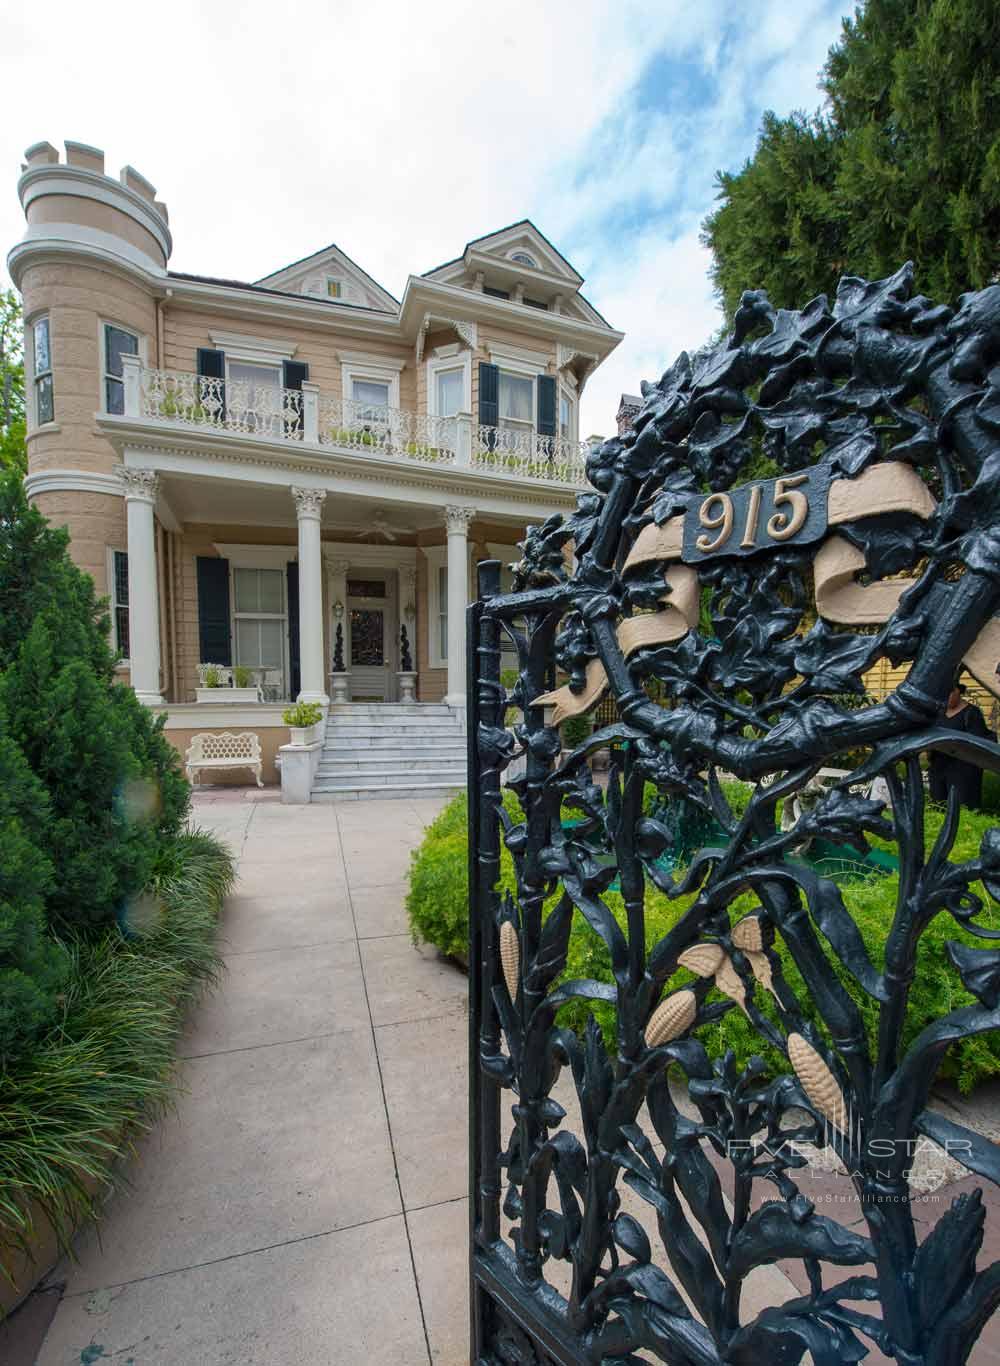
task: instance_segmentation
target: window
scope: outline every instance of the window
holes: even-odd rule
[[[361,406],[361,411],[356,415],[363,420],[373,420],[384,419],[385,415],[384,410],[390,406],[390,382],[356,378],[352,381],[352,397],[355,403]]]
[[[342,298],[342,281],[336,278],[327,277],[326,284],[326,292],[328,297],[333,298]]]
[[[284,679],[284,643],[286,631],[285,592],[285,575],[281,570],[256,568],[233,568],[235,664],[276,672]]]
[[[122,357],[126,355],[137,355],[139,350],[139,340],[137,336],[112,324],[105,323],[103,328],[104,342],[103,350],[104,380],[104,399],[106,412],[110,414],[124,414],[124,391]]]
[[[503,299],[510,299],[509,291],[498,288],[486,286],[484,284],[482,292],[486,295]]]
[[[33,326],[33,370],[36,404],[36,423],[40,425],[54,421],[54,403],[50,340],[50,328],[48,316],[37,320]]]
[[[572,435],[572,403],[565,391],[560,391],[559,404],[559,434],[561,438],[570,439]]]
[[[448,654],[448,599],[447,566],[442,564],[437,570],[438,580],[438,599],[437,603],[439,659],[447,662]]]
[[[436,371],[436,415],[442,417],[453,416],[462,410],[465,386],[465,371],[463,367]]]
[[[533,427],[534,402],[534,381],[531,377],[507,371],[499,370],[499,412],[500,426],[506,428],[521,429]]]
[[[128,591],[129,585],[127,552],[114,550],[111,556],[111,590],[110,594],[113,620],[114,639],[119,659],[126,660],[130,658],[129,606]]]
[[[538,269],[537,265],[534,259],[527,253],[522,251],[518,251],[511,254],[510,259],[515,262],[529,267],[533,269]]]
[[[544,311],[548,311],[548,305],[546,302],[525,297],[524,297],[522,301],[524,305]]]
[[[227,359],[226,405],[229,414],[244,430],[282,435],[282,398],[283,376],[280,366]]]

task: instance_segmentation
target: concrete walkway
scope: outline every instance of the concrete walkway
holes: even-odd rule
[[[77,1262],[58,1269],[66,1290],[38,1357],[38,1366],[86,1366],[106,1360],[125,1366],[246,1366],[320,1366],[391,1362],[401,1366],[467,1362],[466,1259],[466,980],[460,972],[412,946],[404,917],[405,879],[410,853],[442,803],[395,801],[292,807],[233,794],[199,796],[194,818],[226,839],[239,859],[239,883],[222,919],[228,972],[221,988],[195,1011],[180,1047],[182,1092],[175,1110],[141,1143],[137,1159],[125,1167],[132,1186],[111,1200],[99,1234],[81,1238]]]

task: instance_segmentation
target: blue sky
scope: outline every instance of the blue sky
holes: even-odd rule
[[[698,226],[713,204],[716,169],[736,169],[752,151],[762,111],[817,107],[817,74],[840,29],[843,0],[758,0],[751,6],[714,0],[611,3],[511,0],[501,8],[445,3],[414,6],[380,0],[290,1],[281,8],[259,0],[213,9],[185,0],[164,8],[105,0],[98,23],[87,7],[54,0],[44,7],[8,6],[0,17],[0,78],[6,95],[0,158],[7,189],[0,194],[0,241],[8,248],[24,231],[14,189],[23,148],[35,141],[74,139],[105,148],[110,170],[130,162],[153,182],[170,207],[175,269],[253,280],[334,240],[398,296],[407,278],[458,254],[466,241],[524,216],[531,217],[586,277],[585,292],[627,340],[587,385],[580,431],[610,432],[619,393],[659,374],[681,347],[696,347],[719,326]]]

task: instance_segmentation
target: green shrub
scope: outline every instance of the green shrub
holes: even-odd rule
[[[0,712],[0,1072],[15,1053],[30,1044],[55,1017],[59,1009],[58,994],[66,980],[69,963],[64,949],[46,936],[45,897],[51,892],[54,878],[53,864],[45,851],[49,811],[45,790],[32,773],[16,744],[7,736],[5,720]]]
[[[563,722],[560,729],[563,748],[569,750],[573,750],[586,741],[593,731],[593,720],[588,714],[569,718]]]
[[[233,683],[235,687],[242,688],[250,687],[253,682],[253,676],[250,668],[242,665],[236,665],[232,671]]]
[[[466,953],[468,932],[466,807],[464,794],[448,805],[428,829],[421,847],[413,853],[407,904],[413,938],[433,943],[449,954]],[[958,980],[944,948],[947,940],[976,945],[977,941],[946,914],[936,916],[921,940],[904,1041],[904,1046],[928,1023],[957,1006],[975,1003]],[[876,967],[882,966],[886,933],[895,908],[899,877],[875,875],[846,884],[840,888]],[[739,1009],[733,1008],[717,1022],[700,1027],[699,1036],[713,1058],[732,1048],[741,1066],[754,1054],[762,1056],[773,1072],[788,1070],[785,1060],[759,1036]],[[947,1053],[940,1075],[968,1091],[983,1079],[1000,1074],[1000,1032],[963,1040]],[[610,956],[603,942],[578,913],[574,918],[564,979],[587,978],[612,982]],[[687,911],[695,897],[691,895],[671,900],[647,882],[645,905],[646,948],[651,949]],[[984,832],[994,826],[990,815],[963,811],[952,857],[954,863],[976,858]],[[610,1045],[615,1039],[615,1014],[612,1006],[574,1001],[560,1010],[560,1022],[581,1031],[593,1013]],[[811,1019],[820,1020],[809,1009],[809,994],[780,937],[776,945],[786,978]],[[830,960],[858,1002],[873,1047],[876,1039],[877,1012],[875,1003],[855,987],[830,954]],[[985,901],[979,924],[1000,930],[1000,910],[979,883],[972,889]],[[726,798],[739,815],[749,799],[750,789],[741,783],[724,783]],[[929,852],[944,818],[940,809],[928,807],[925,836]],[[502,849],[499,887],[513,891],[515,886],[512,858]],[[615,891],[607,891],[603,898],[624,929],[628,927],[622,897]],[[757,900],[748,893],[733,904],[734,914],[749,910]],[[758,990],[756,998],[764,1013],[776,1019],[766,993]],[[522,818],[513,796],[505,791],[505,806],[515,820]],[[676,987],[692,979],[687,970],[679,970],[670,985]],[[655,805],[656,789],[647,784],[644,806]],[[873,845],[893,852],[894,845],[873,839]],[[716,991],[711,999],[726,999]]]
[[[235,877],[230,853],[210,835],[190,831],[164,847],[149,888],[162,903],[162,917],[152,932],[125,939],[115,926],[98,936],[71,935],[61,948],[69,965],[58,1018],[32,1049],[26,1050],[0,1072],[0,1246],[25,1246],[40,1208],[64,1240],[82,1217],[94,1213],[117,1153],[129,1145],[136,1129],[147,1128],[171,1098],[175,1041],[188,1003],[219,973],[220,963],[214,942],[218,910]]]

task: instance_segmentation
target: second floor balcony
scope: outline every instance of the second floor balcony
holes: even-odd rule
[[[441,417],[334,397],[307,383],[300,390],[260,385],[244,380],[213,378],[188,372],[149,368],[135,362],[127,367],[125,378],[125,416],[149,420],[165,426],[236,433],[275,442],[375,456],[423,465],[466,467],[513,479],[584,486],[587,444],[555,436],[541,435],[527,428],[479,425],[469,414]]]

